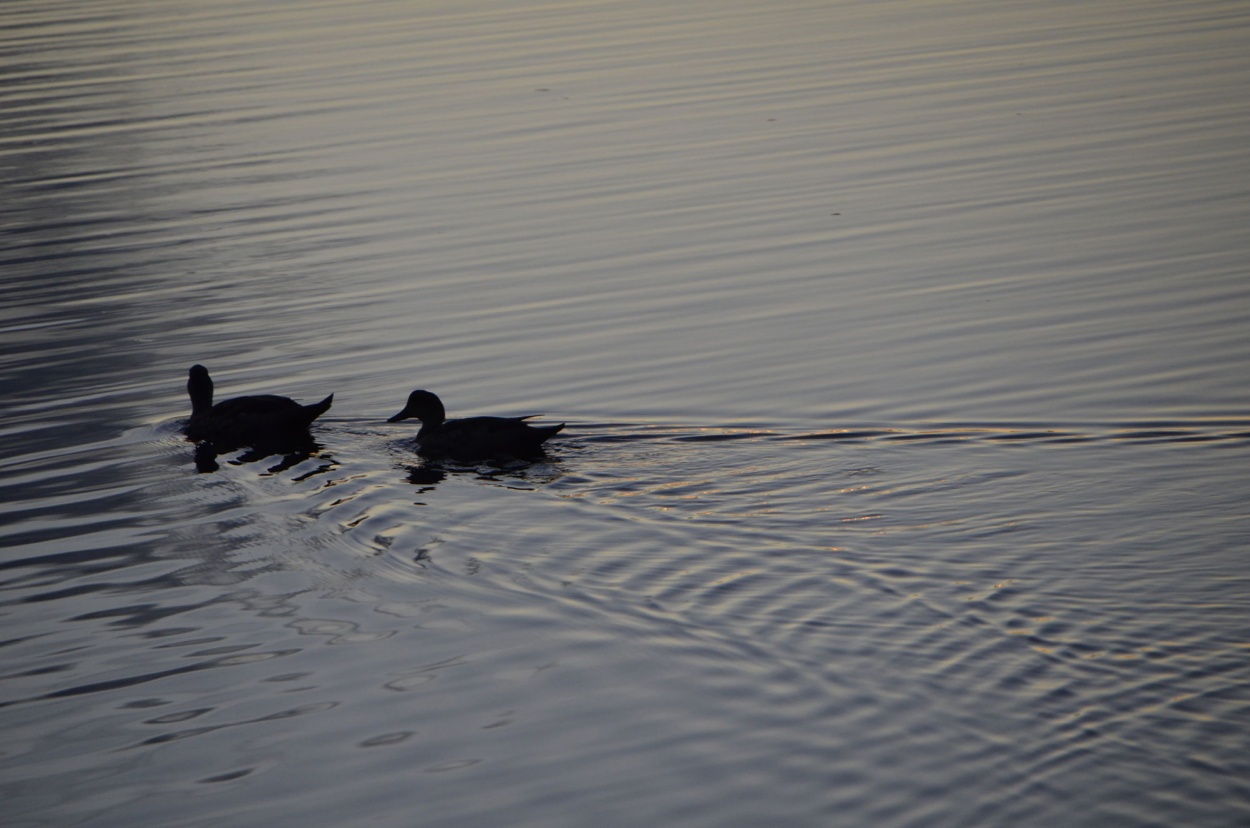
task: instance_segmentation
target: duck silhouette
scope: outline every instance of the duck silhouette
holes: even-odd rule
[[[504,457],[535,457],[543,454],[542,444],[565,427],[564,423],[548,426],[536,426],[525,422],[536,415],[517,417],[502,417],[484,416],[447,420],[443,403],[433,392],[416,390],[411,393],[403,410],[387,420],[392,423],[411,418],[420,420],[422,425],[416,436],[417,454],[434,459],[480,460]]]
[[[218,453],[245,446],[282,452],[288,446],[302,446],[311,442],[309,425],[332,406],[333,393],[314,405],[302,405],[289,398],[275,395],[256,395],[237,397],[213,404],[214,385],[207,369],[198,363],[190,368],[187,388],[192,404],[192,412],[185,429],[186,438],[201,443],[206,443]]]

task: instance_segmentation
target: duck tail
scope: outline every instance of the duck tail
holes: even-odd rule
[[[331,394],[318,403],[303,406],[303,410],[307,416],[307,422],[310,423],[330,409],[334,395]]]
[[[551,426],[535,427],[535,431],[541,432],[542,436],[540,442],[544,442],[565,428],[565,422]]]

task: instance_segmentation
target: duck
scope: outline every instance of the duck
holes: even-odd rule
[[[237,397],[213,404],[214,385],[208,370],[201,364],[190,367],[187,389],[192,405],[192,412],[185,429],[188,440],[209,444],[222,451],[247,446],[255,447],[293,445],[310,440],[309,426],[332,406],[333,394],[314,404],[302,405],[289,398],[276,395],[256,395]]]
[[[443,403],[435,393],[420,389],[412,391],[403,409],[386,421],[392,423],[414,418],[423,423],[416,436],[418,455],[433,459],[483,460],[504,457],[535,457],[543,454],[543,443],[563,429],[566,423],[538,426],[526,422],[539,415],[516,417],[482,416],[447,420]]]

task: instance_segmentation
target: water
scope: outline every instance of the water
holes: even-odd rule
[[[0,822],[7,826],[120,825],[1240,825],[1250,821],[1250,571],[1248,252],[1250,16],[1240,3],[554,3],[18,3],[0,9],[0,545]],[[223,396],[261,391],[335,400],[306,459],[226,457],[218,472],[198,475],[181,427],[187,367],[208,364]],[[540,463],[436,469],[410,452],[411,424],[385,424],[415,386],[438,391],[453,415],[542,413],[569,424]]]

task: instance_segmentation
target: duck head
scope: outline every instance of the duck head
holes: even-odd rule
[[[190,368],[187,388],[192,404],[192,410],[193,414],[211,409],[214,390],[213,382],[207,370],[204,366],[197,364]]]
[[[419,419],[424,426],[437,427],[445,420],[445,409],[439,398],[431,392],[423,390],[415,390],[410,394],[405,406],[402,410],[387,421],[392,423],[411,418]]]

